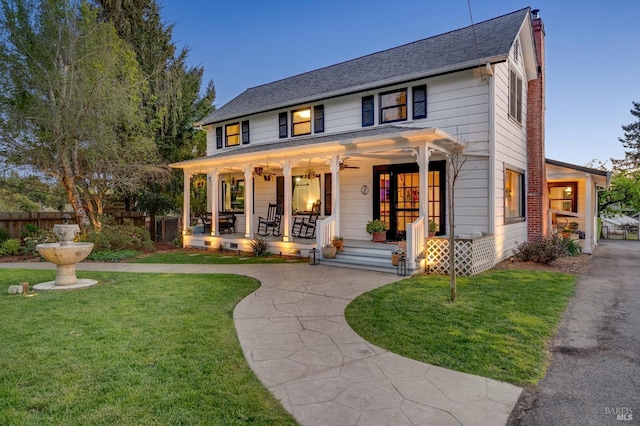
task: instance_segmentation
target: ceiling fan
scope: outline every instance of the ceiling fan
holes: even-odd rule
[[[361,168],[359,166],[351,165],[347,165],[345,159],[341,160],[340,159],[339,166],[340,170],[349,169],[357,169]]]

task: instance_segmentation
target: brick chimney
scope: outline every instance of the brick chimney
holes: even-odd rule
[[[527,112],[527,154],[528,158],[527,201],[527,213],[528,235],[529,240],[539,239],[548,233],[548,212],[549,208],[548,193],[545,164],[545,32],[543,23],[538,14],[540,10],[534,9],[531,13],[533,32],[538,64],[538,74],[537,79],[528,82]]]

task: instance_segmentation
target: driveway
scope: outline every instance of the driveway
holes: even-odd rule
[[[603,241],[594,253],[589,272],[578,280],[576,292],[560,324],[557,336],[551,344],[552,361],[546,376],[536,388],[525,390],[510,417],[508,425],[603,425],[640,424],[640,243],[633,241],[610,241]]]

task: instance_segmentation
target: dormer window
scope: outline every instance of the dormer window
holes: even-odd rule
[[[380,94],[379,101],[380,99],[380,124],[407,120],[407,90],[405,89]]]
[[[230,146],[234,146],[239,145],[240,141],[240,128],[239,123],[233,123],[235,124],[225,125],[225,146],[229,147]]]
[[[311,108],[304,108],[296,111],[292,111],[292,136],[295,136],[311,134]]]

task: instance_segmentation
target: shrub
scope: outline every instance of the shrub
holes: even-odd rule
[[[267,256],[271,253],[268,250],[269,246],[267,241],[258,237],[250,241],[249,245],[250,247],[250,251],[253,255],[257,257],[262,257]]]
[[[10,239],[10,235],[8,230],[4,228],[0,228],[0,244],[3,243],[9,239]]]
[[[25,224],[25,230],[21,234],[23,243],[22,244],[22,252],[28,254],[37,252],[36,246],[39,244],[48,243],[53,243],[58,242],[53,230],[44,230],[32,224]]]
[[[109,250],[117,251],[118,250],[129,250],[149,252],[154,251],[154,245],[150,238],[149,232],[144,228],[128,224],[123,225],[102,225],[99,229],[92,227],[88,227],[82,230],[79,239],[83,241],[94,243],[94,251]]]
[[[570,254],[564,239],[556,235],[551,236],[540,239],[528,241],[517,245],[516,249],[514,249],[514,255],[518,260],[525,261],[531,261],[545,264],[549,264],[561,257]]]
[[[4,241],[0,247],[0,256],[14,256],[20,254],[21,250],[21,243],[19,239],[9,239]]]

